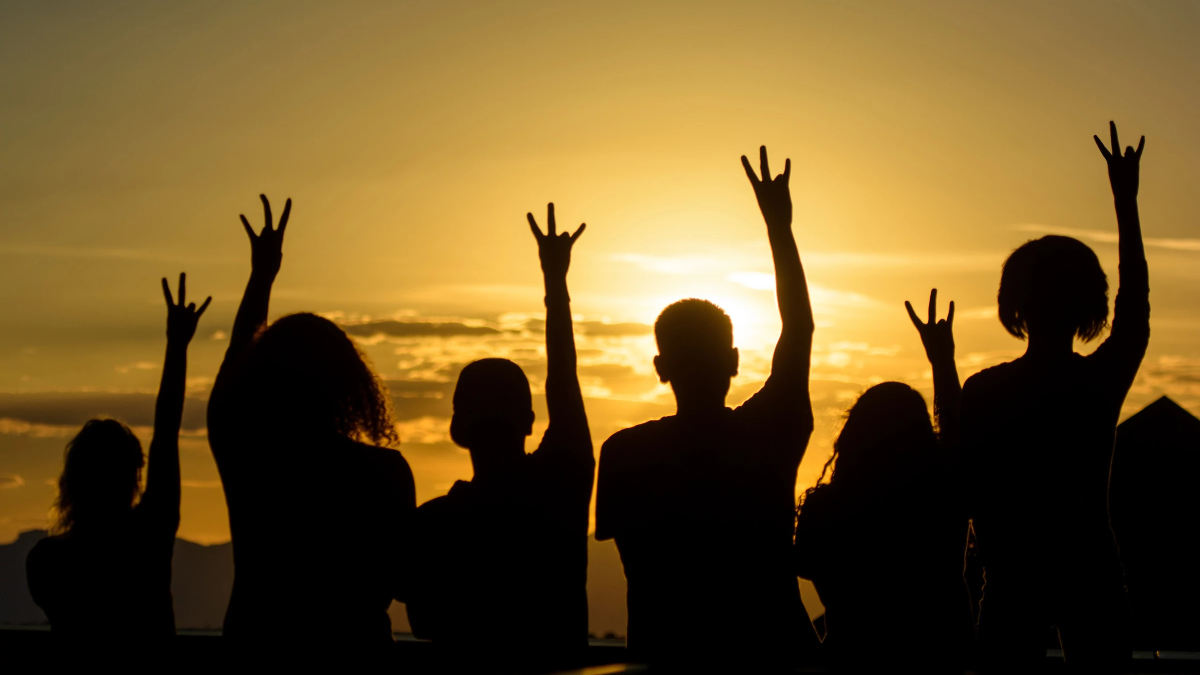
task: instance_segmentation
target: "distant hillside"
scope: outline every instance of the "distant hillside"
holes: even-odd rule
[[[174,553],[172,588],[177,626],[181,628],[220,628],[232,586],[233,574],[232,545],[228,543],[210,546],[205,546],[176,538]],[[46,617],[30,597],[26,583],[25,566],[26,557],[35,544],[48,534],[43,530],[32,530],[21,533],[16,541],[7,545],[0,545],[0,624],[46,624]]]
[[[174,553],[172,591],[178,628],[220,629],[233,583],[232,545],[228,543],[208,547],[177,538]],[[591,631],[600,637],[608,633],[623,635],[625,630],[625,582],[618,554],[612,542],[599,542],[589,539],[589,590]],[[47,534],[43,529],[22,532],[14,543],[0,546],[0,624],[45,624],[46,617],[33,602],[26,585],[25,560],[32,547]],[[394,603],[389,613],[392,617],[394,630],[407,633],[408,625],[403,605]]]

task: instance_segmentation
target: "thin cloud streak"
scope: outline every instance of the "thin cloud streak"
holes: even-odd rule
[[[1119,242],[1118,233],[1114,231],[1094,230],[1060,227],[1054,227],[1037,224],[1022,224],[1014,227],[1015,230],[1043,234],[1058,234],[1103,243],[1115,244]],[[1143,244],[1147,247],[1184,251],[1200,252],[1200,239],[1184,238],[1163,238],[1143,237]]]

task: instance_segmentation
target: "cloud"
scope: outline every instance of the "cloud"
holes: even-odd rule
[[[0,243],[0,255],[12,255],[26,257],[40,257],[74,259],[106,259],[140,261],[158,261],[196,264],[200,263],[217,264],[244,264],[244,258],[220,257],[199,257],[192,255],[184,255],[161,250],[105,248],[83,248],[32,244]]]
[[[608,323],[597,321],[579,321],[574,323],[576,332],[589,336],[598,337],[639,336],[651,334],[653,330],[652,326],[646,324],[629,322],[623,323]]]
[[[0,474],[0,489],[9,489],[23,486],[25,482],[21,476],[16,474]]]
[[[342,324],[342,328],[347,334],[358,337],[369,338],[379,336],[397,338],[430,337],[487,336],[500,334],[499,330],[486,326],[472,326],[459,322],[407,322],[388,320],[353,324]]]
[[[400,438],[402,444],[416,444],[429,445],[447,443],[451,442],[449,435],[449,419],[445,417],[424,416],[395,424],[395,428]]]
[[[180,481],[181,487],[205,489],[220,488],[222,487],[222,483],[219,479],[213,480],[204,480],[184,479]]]
[[[155,394],[114,392],[29,392],[25,393],[0,393],[0,418],[8,418],[7,427],[0,425],[0,433],[12,433],[39,434],[38,429],[47,426],[77,428],[88,420],[97,417],[112,417],[132,426],[149,427],[153,425]],[[183,428],[187,430],[205,429],[206,401],[190,397],[184,400]],[[32,425],[25,430],[17,424],[19,422]],[[52,435],[61,435],[60,431]]]
[[[1017,230],[1043,234],[1058,234],[1103,243],[1117,244],[1120,236],[1114,231],[1079,229],[1075,228],[1055,227],[1037,224],[1022,224],[1013,227]],[[1147,247],[1184,251],[1200,252],[1200,239],[1184,238],[1163,238],[1143,237],[1143,244]]]

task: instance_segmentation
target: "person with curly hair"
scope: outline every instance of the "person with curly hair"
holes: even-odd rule
[[[226,637],[264,649],[270,643],[263,638],[284,638],[297,626],[322,625],[321,645],[389,645],[392,640],[388,606],[399,593],[396,569],[403,567],[405,527],[416,508],[412,471],[399,452],[386,446],[398,444],[386,387],[348,336],[334,322],[310,313],[291,314],[266,325],[271,289],[281,264],[282,244],[292,206],[289,198],[277,227],[273,227],[270,203],[262,196],[266,225],[257,235],[244,216],[240,219],[251,241],[252,271],[208,405],[208,436],[225,490],[234,552],[235,580],[223,627]]]

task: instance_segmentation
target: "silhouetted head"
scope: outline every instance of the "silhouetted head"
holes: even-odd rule
[[[348,336],[334,322],[310,313],[298,313],[279,319],[258,335],[247,356],[241,385],[242,413],[253,417],[253,426],[261,431],[305,436],[332,434],[385,446],[398,441],[391,417],[390,401],[386,387]]]
[[[730,387],[730,380],[738,373],[738,351],[733,346],[733,329],[730,317],[720,308],[709,301],[697,299],[685,299],[672,304],[662,311],[655,323],[654,330],[659,353],[653,360],[660,380],[671,385],[678,398],[682,396],[722,402]]]
[[[1106,326],[1108,317],[1108,281],[1096,255],[1087,245],[1073,238],[1053,235],[1026,242],[1015,250],[1004,263],[998,297],[1000,321],[1011,334],[1022,339],[1035,334],[1072,334],[1086,342],[1100,335]]]
[[[140,441],[127,426],[115,420],[107,419],[94,419],[87,422],[66,447],[63,471],[58,481],[59,495],[55,503],[56,521],[54,528],[56,533],[66,533],[77,527],[92,528],[129,514],[141,490],[141,471],[145,461]]]
[[[834,452],[826,464],[822,476],[832,465],[832,475],[828,485],[840,495],[854,495],[846,498],[868,500],[887,491],[888,486],[902,482],[934,461],[937,453],[937,440],[923,396],[907,385],[897,382],[885,382],[869,388],[848,411],[844,426],[834,444]]]
[[[523,455],[523,439],[531,434],[534,417],[530,385],[522,369],[510,360],[498,358],[486,358],[468,364],[459,375],[453,398],[453,415],[450,429],[452,440],[458,445],[476,453],[490,448],[520,448]]]

